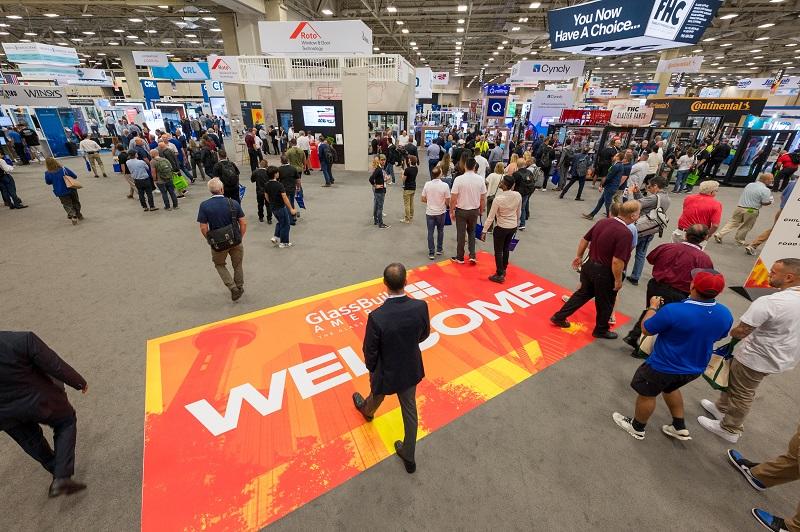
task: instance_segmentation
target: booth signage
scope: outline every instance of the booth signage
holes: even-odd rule
[[[564,80],[573,79],[582,75],[585,62],[582,60],[576,60],[572,61],[522,61],[518,62],[512,67],[512,71],[509,77],[509,82],[523,82],[533,80]]]
[[[545,84],[544,90],[549,91],[565,91],[575,89],[571,83],[554,83],[552,84]]]
[[[160,94],[157,81],[153,80],[142,79],[140,82],[142,87],[145,100],[150,101],[156,101],[160,99]]]
[[[27,106],[35,107],[40,106],[70,107],[64,88],[52,86],[20,85],[15,85],[3,84],[0,88],[0,105],[9,105],[22,107]]]
[[[775,78],[744,78],[737,81],[736,89],[749,90],[770,90],[772,87]]]
[[[224,97],[224,87],[222,81],[210,80],[204,83],[205,89],[209,97]]]
[[[20,64],[19,69],[22,76],[28,79],[50,80],[66,84],[79,79],[76,67],[36,64]]]
[[[611,116],[609,121],[612,126],[628,126],[635,127],[647,125],[651,123],[654,109],[649,106],[616,106],[612,109]]]
[[[372,31],[362,20],[343,20],[339,21],[260,21],[258,26],[262,53],[269,55],[309,54],[371,54],[373,43]]]
[[[552,10],[548,14],[551,47],[555,50],[562,50],[591,55],[616,55],[672,48],[696,44],[713,19],[721,4],[721,0],[596,0],[583,4]]]
[[[205,62],[173,62],[164,67],[151,67],[152,77],[160,79],[183,80],[205,80],[210,79],[208,64]]]
[[[78,79],[70,81],[69,84],[76,85],[106,86],[108,87],[113,86],[112,80],[105,70],[100,69],[78,68],[76,70]]]
[[[635,83],[631,85],[630,94],[632,96],[645,96],[659,93],[660,83]]]
[[[153,67],[166,67],[168,64],[168,58],[165,52],[135,51],[132,52],[135,65]]]
[[[222,81],[236,83],[242,83],[239,64],[238,60],[238,56],[228,56],[208,55],[208,63],[210,70],[210,76],[212,80]]]
[[[437,85],[447,85],[449,82],[450,72],[432,72],[432,84]]]
[[[505,116],[506,98],[490,98],[487,100],[486,113],[486,117],[501,117]]]
[[[75,48],[37,43],[3,43],[3,48],[6,55],[6,60],[10,62],[30,64],[49,65],[78,65],[80,62]]]
[[[649,100],[648,104],[656,109],[659,114],[667,114],[674,116],[698,115],[703,116],[728,116],[735,118],[748,114],[757,116],[761,115],[768,99],[710,98],[668,98],[664,99]]]
[[[687,86],[681,86],[677,87],[673,86],[668,86],[665,91],[665,96],[682,96],[686,94],[687,90]]]
[[[663,59],[659,60],[656,72],[675,73],[673,72],[686,73],[694,73],[699,72],[704,58],[704,56],[690,56],[686,57],[681,57],[670,59]]]
[[[619,88],[598,87],[590,86],[587,92],[587,97],[592,98],[614,98],[618,96]]]
[[[703,87],[699,92],[699,97],[704,98],[719,98],[722,93],[722,89],[707,87]]]
[[[507,84],[489,84],[485,86],[485,92],[487,96],[508,96],[511,90],[511,86]]]
[[[575,92],[565,91],[537,91],[531,103],[531,109],[529,117],[530,122],[535,126],[540,126],[543,118],[550,117],[558,117],[563,109],[567,109],[573,107]]]
[[[418,99],[432,98],[432,72],[430,68],[424,67],[422,68],[416,68],[416,74],[415,97]]]

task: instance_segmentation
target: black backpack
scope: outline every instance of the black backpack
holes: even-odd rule
[[[219,174],[218,176],[223,183],[223,184],[227,186],[235,180],[236,176],[234,164],[227,160],[223,160],[218,163],[218,170]]]
[[[589,165],[589,158],[588,154],[583,153],[579,153],[574,156],[572,162],[571,170],[571,174],[575,176],[584,176],[587,174]]]
[[[520,193],[523,197],[532,194],[535,187],[535,179],[533,173],[526,168],[521,168],[512,174],[514,181],[517,186],[516,191]]]
[[[790,158],[793,164],[798,165],[800,165],[800,151],[796,151],[790,154]]]
[[[336,161],[336,153],[332,145],[328,145],[327,149],[324,151],[324,155],[327,163],[330,164],[334,164]]]

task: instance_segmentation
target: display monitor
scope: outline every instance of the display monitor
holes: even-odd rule
[[[13,125],[12,119],[6,116],[0,116],[0,126],[8,127],[12,127]]]
[[[334,106],[307,105],[303,105],[302,110],[305,128],[314,127],[336,127],[336,115]]]

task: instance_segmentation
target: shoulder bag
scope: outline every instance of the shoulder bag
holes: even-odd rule
[[[209,244],[214,251],[224,251],[241,244],[242,239],[237,217],[237,214],[232,201],[230,198],[226,198],[231,215],[231,223],[225,226],[209,231],[206,237]]]
[[[656,194],[657,200],[657,206],[637,220],[635,225],[637,229],[639,237],[652,235],[658,233],[659,237],[663,236],[663,232],[669,223],[669,219],[665,212],[660,206],[661,200],[661,194]]]
[[[67,188],[72,190],[76,190],[82,188],[82,184],[81,184],[75,179],[66,174],[66,170],[62,167],[62,174],[64,182]]]

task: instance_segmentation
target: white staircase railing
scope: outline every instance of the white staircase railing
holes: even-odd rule
[[[238,56],[240,75],[244,84],[257,83],[264,80],[265,68],[268,72],[268,78],[270,82],[298,81],[303,82],[322,81],[333,82],[342,80],[344,70],[352,68],[367,68],[369,82],[390,81],[408,84],[408,75],[413,68],[402,56],[393,54],[382,54],[380,55],[350,56],[275,57],[267,56]]]

